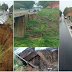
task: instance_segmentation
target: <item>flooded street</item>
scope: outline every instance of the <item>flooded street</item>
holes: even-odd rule
[[[59,33],[60,37],[60,41],[59,54],[59,70],[61,71],[68,70],[68,71],[72,70],[72,39],[69,32],[67,27],[64,21],[64,17],[62,15],[62,22],[60,24],[60,35]]]

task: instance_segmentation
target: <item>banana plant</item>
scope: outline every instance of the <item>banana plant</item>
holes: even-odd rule
[[[41,37],[42,37],[43,25],[42,23],[41,26]]]

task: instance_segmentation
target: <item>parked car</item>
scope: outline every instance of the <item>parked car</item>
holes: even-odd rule
[[[67,17],[63,17],[66,19],[67,19]]]
[[[34,9],[33,12],[36,12],[36,9]]]
[[[12,14],[10,11],[9,14],[10,19]]]

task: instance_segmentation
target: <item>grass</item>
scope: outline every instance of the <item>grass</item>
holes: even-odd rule
[[[72,15],[70,20],[71,20],[72,23]]]
[[[17,64],[19,65],[13,68],[17,70],[20,66],[24,66],[23,63],[19,62],[21,63]]]
[[[0,45],[0,54],[2,54],[2,50],[4,49],[4,46],[2,45]]]
[[[3,52],[4,46],[2,45],[0,45],[0,56]],[[1,64],[3,59],[1,55],[0,57],[0,62]]]
[[[59,9],[51,9],[45,8],[47,9],[42,9],[42,11],[38,12],[37,15],[44,16],[42,15],[47,16],[49,17],[53,15],[51,14],[59,14]]]
[[[13,24],[13,15],[12,13],[11,18],[9,18],[7,22],[11,24]]]
[[[14,46],[17,47],[27,47],[25,46],[30,47],[40,47],[44,46],[45,48],[45,46],[52,47],[59,47],[59,9],[46,9],[48,8],[44,9],[41,11],[37,13],[38,17],[37,19],[28,21],[26,28],[26,32],[24,36],[24,38],[20,38],[16,37],[14,39]],[[34,39],[34,38],[38,38],[39,39]],[[42,27],[42,31],[41,29]],[[33,39],[30,39],[31,38]]]
[[[59,47],[59,38],[58,37],[50,38],[43,38],[34,40],[22,38],[15,37],[14,40],[14,47],[46,47],[44,46],[51,47]]]

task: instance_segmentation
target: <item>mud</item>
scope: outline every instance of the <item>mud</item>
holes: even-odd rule
[[[29,14],[29,20],[33,20],[37,19],[37,15],[35,14]]]
[[[21,57],[24,58],[24,59],[32,64],[42,71],[49,71],[48,68],[52,68],[51,72],[52,71],[57,71],[58,69],[57,64],[58,66],[58,50],[53,51],[49,50],[45,50],[35,51],[34,50],[28,53],[27,52],[28,51],[25,51],[26,53],[25,52],[23,56],[23,53]],[[31,66],[29,66],[27,67],[27,65],[25,63],[25,62],[21,60],[21,62],[25,65],[26,65],[26,66],[23,67],[23,68],[26,67],[26,69],[27,71],[28,69],[32,71],[32,70]],[[19,57],[18,59],[20,60]],[[27,53],[27,55],[25,54]],[[25,56],[24,57],[24,55],[25,55]]]
[[[0,55],[0,71],[12,71],[13,69],[13,31],[10,26],[9,24],[2,24],[4,25],[0,25],[0,45],[3,47],[0,48],[0,52],[2,49],[2,53]]]
[[[70,15],[68,16],[72,16],[72,12],[68,12],[66,15],[66,16]]]
[[[59,9],[59,2],[55,3],[52,4],[47,6],[46,8],[55,9]]]

